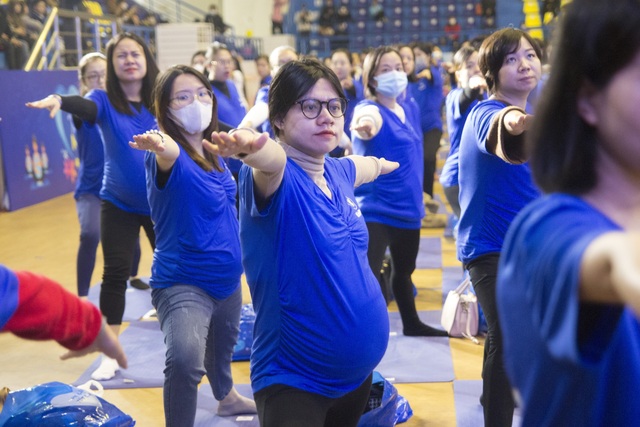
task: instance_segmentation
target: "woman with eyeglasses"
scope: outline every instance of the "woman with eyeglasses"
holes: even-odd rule
[[[76,201],[76,208],[80,225],[80,242],[77,258],[77,292],[79,296],[84,297],[88,295],[95,264],[97,250],[100,240],[100,191],[102,184],[104,165],[103,139],[97,123],[84,122],[74,115],[73,120],[76,131],[79,165],[74,197]],[[93,52],[82,56],[78,66],[78,73],[81,95],[85,96],[90,90],[106,90],[106,58],[102,53]],[[138,240],[136,244],[129,282],[134,287],[141,289],[148,288],[148,285],[136,277],[141,254]]]
[[[391,287],[402,319],[404,336],[447,336],[446,332],[423,323],[418,316],[411,277],[415,269],[420,240],[421,221],[425,214],[422,192],[423,169],[422,140],[419,121],[411,113],[413,109],[404,107],[404,98],[408,82],[400,53],[395,48],[383,46],[371,51],[363,63],[363,82],[367,99],[359,103],[355,110],[351,127],[354,153],[369,156],[383,157],[397,162],[401,165],[396,172],[360,187],[355,192],[369,231],[368,258],[371,269],[379,277],[385,253],[389,248],[391,264]]]
[[[194,68],[179,65],[170,68],[159,77],[154,92],[154,108],[161,132],[153,131],[133,136],[132,148],[149,151],[145,156],[148,197],[157,238],[151,277],[152,297],[167,348],[165,365],[164,400],[166,426],[193,425],[195,420],[198,385],[206,373],[215,398],[219,401],[217,415],[226,416],[256,412],[255,402],[240,395],[234,388],[231,373],[231,359],[238,335],[242,299],[240,281],[242,270],[236,205],[236,184],[223,159],[203,149],[203,140],[210,140],[212,131],[217,130],[217,101],[206,78]]]
[[[155,236],[146,194],[144,163],[144,154],[130,149],[128,143],[132,136],[157,127],[155,118],[150,110],[152,103],[151,92],[158,72],[158,68],[149,49],[139,36],[125,32],[114,37],[107,45],[107,73],[106,90],[92,90],[86,97],[51,95],[41,100],[27,103],[28,108],[49,109],[51,118],[61,109],[77,116],[85,122],[97,123],[103,134],[105,159],[104,176],[100,192],[101,204],[101,240],[104,258],[104,270],[100,296],[100,309],[117,336],[121,326],[125,305],[125,293],[141,226],[144,230],[151,246],[155,248]],[[114,377],[118,368],[116,360],[103,357],[100,365],[92,375],[93,380],[106,380]]]
[[[254,343],[251,358],[251,381],[262,427],[301,426],[356,426],[368,400],[372,373],[386,350],[389,328],[385,304],[376,279],[366,262],[367,230],[354,195],[354,188],[397,169],[398,163],[372,157],[352,156],[337,158],[326,157],[342,137],[346,99],[338,78],[331,70],[316,60],[305,59],[284,64],[272,82],[269,95],[269,118],[279,142],[249,129],[238,129],[229,133],[213,133],[212,140],[216,145],[205,143],[206,149],[226,156],[235,155],[244,161],[240,174],[240,234],[245,271],[257,317],[254,328]]]

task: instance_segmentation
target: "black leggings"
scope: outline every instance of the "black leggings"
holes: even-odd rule
[[[433,197],[433,191],[435,175],[437,160],[436,161],[437,152],[440,147],[440,141],[443,133],[441,129],[432,129],[423,134],[424,164],[423,187],[423,191]]]
[[[103,199],[101,206],[101,238],[104,260],[103,280],[100,293],[100,308],[109,325],[121,325],[125,307],[125,292],[133,261],[135,249],[138,242],[141,227],[143,227],[153,249],[155,249],[155,234],[150,216],[130,213],[123,210]]]
[[[496,285],[499,254],[489,254],[478,257],[466,265],[473,286],[487,323],[488,330],[484,348],[484,355],[482,372],[483,384],[482,401],[485,425],[499,427],[512,425],[513,414],[515,405],[512,394],[510,383],[507,376],[503,361],[502,351],[503,353],[502,337],[496,302]]]
[[[331,398],[292,387],[280,384],[272,385],[261,390],[254,394],[259,419],[261,427],[356,427],[369,399],[372,380],[372,374],[356,389],[339,398]]]
[[[419,250],[420,240],[420,229],[406,229],[398,228],[379,223],[367,222],[367,226],[369,234],[368,259],[371,268],[380,282],[380,272],[387,248],[389,248],[391,265],[391,274],[390,281],[393,292],[402,320],[405,329],[412,329],[421,323],[416,309],[413,284],[411,277],[416,267],[416,258]],[[386,294],[384,288],[382,294]]]

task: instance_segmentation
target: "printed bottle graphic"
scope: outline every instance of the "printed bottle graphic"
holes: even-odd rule
[[[33,163],[30,150],[28,146],[29,145],[25,145],[25,168],[27,175],[32,176],[33,174]]]
[[[48,171],[49,167],[49,161],[45,146],[43,143],[40,147],[43,172],[45,173]]]
[[[32,138],[33,160],[33,176],[37,184],[41,185],[43,181],[44,175],[42,163],[42,159],[39,151],[38,146],[35,135],[34,134]]]

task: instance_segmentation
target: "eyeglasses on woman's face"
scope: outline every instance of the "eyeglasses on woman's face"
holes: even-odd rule
[[[203,88],[195,92],[187,91],[180,91],[176,93],[174,97],[170,99],[170,107],[175,109],[179,109],[191,104],[196,99],[203,103],[211,104],[213,99],[213,93],[208,90]]]
[[[106,78],[106,72],[101,72],[103,73],[90,73],[84,76],[87,81],[94,82],[95,82],[99,80],[105,80]]]
[[[347,104],[347,100],[343,98],[334,98],[327,101],[322,101],[315,99],[306,99],[294,103],[299,105],[304,116],[309,119],[316,119],[321,113],[323,105],[325,105],[330,115],[336,118],[342,117],[345,113]]]

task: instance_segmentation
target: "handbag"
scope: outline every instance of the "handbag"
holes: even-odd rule
[[[442,310],[441,319],[441,324],[451,337],[465,337],[477,344],[480,342],[474,337],[478,332],[479,318],[477,298],[469,289],[471,282],[468,277],[454,290],[449,291]]]

